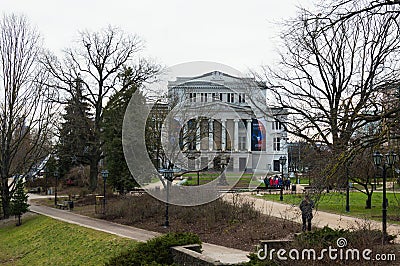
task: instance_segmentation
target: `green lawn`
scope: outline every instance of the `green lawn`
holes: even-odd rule
[[[322,194],[320,198],[316,200],[316,209],[318,210],[341,214],[376,220],[381,220],[382,210],[382,193],[378,192],[373,193],[372,202],[372,209],[365,209],[366,195],[360,192],[350,192],[350,211],[348,214],[345,210],[346,202],[346,193],[331,192]],[[400,194],[387,193],[388,203],[389,201],[388,214],[388,221],[400,224]],[[290,194],[284,194],[284,203],[299,205],[302,199],[303,195],[301,194],[294,195]],[[268,200],[279,201],[279,194],[266,194],[261,197]]]
[[[256,181],[252,181],[253,175],[248,173],[241,175],[240,179],[237,182],[238,174],[227,173],[229,174],[226,174],[226,178],[230,184],[231,179],[233,184],[237,180],[236,187],[248,187],[251,182],[252,186],[256,186],[260,184],[260,182]],[[210,182],[214,180],[220,176],[220,172],[212,172],[204,173],[200,172],[199,177],[199,184],[202,185]],[[198,182],[197,173],[189,173],[191,174],[186,174],[182,177],[188,179],[184,184],[184,185],[189,186],[194,186],[198,185]]]
[[[132,248],[136,243],[135,241],[109,234],[55,220],[44,216],[32,216],[22,220],[23,224],[17,228],[15,225],[0,227],[0,264],[9,265],[103,265],[114,255],[125,249]]]

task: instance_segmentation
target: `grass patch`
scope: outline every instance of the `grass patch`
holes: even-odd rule
[[[365,202],[367,198],[362,192],[350,192],[350,211],[349,213],[345,211],[346,201],[346,193],[332,192],[323,194],[316,203],[316,209],[318,210],[330,212],[339,214],[352,216],[380,221],[382,213],[382,193],[378,192],[373,193],[372,200],[372,209],[365,209]],[[388,203],[389,201],[388,212],[388,221],[395,223],[400,224],[400,215],[399,211],[400,203],[400,196],[393,193],[387,193]],[[303,196],[302,194],[284,194],[284,203],[295,205],[299,205]],[[266,194],[261,197],[267,200],[269,200],[280,202],[279,199],[279,194]]]
[[[262,177],[259,176],[255,177],[253,175],[249,173],[241,174],[239,180],[237,180],[239,176],[238,175],[238,174],[231,173],[227,173],[226,178],[229,184],[232,184],[236,182],[235,187],[239,187],[241,188],[245,187],[247,188],[251,184],[252,187],[257,186],[263,183],[258,180]],[[186,174],[182,177],[187,179],[187,181],[183,184],[186,186],[194,186],[198,185],[198,183],[201,185],[208,183],[216,179],[220,176],[221,173],[217,172],[201,172],[199,175],[199,181],[197,177],[197,173],[192,173]]]
[[[11,265],[104,265],[110,258],[123,251],[134,247],[137,243],[132,240],[101,232],[38,215],[23,219],[22,225],[18,227],[14,225],[0,228],[0,264]]]

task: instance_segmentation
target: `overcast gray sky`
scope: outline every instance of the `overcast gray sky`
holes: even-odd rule
[[[294,15],[296,11],[296,6],[304,5],[304,0],[249,0],[245,1],[213,0],[192,1],[186,0],[144,0],[140,1],[108,0],[10,0],[0,0],[0,13],[24,13],[28,17],[32,24],[37,26],[45,41],[45,46],[57,54],[64,48],[71,46],[71,42],[77,36],[77,32],[84,29],[97,30],[108,25],[118,26],[127,32],[138,34],[146,43],[145,54],[155,59],[160,63],[169,66],[185,62],[198,60],[219,62],[245,72],[249,68],[256,68],[262,64],[272,64],[275,53],[275,47],[273,39],[279,29],[276,22]]]

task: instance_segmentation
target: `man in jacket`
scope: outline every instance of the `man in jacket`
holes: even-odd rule
[[[300,209],[302,213],[302,224],[303,222],[302,230],[303,232],[306,231],[306,227],[308,231],[311,231],[311,221],[313,217],[312,210],[314,207],[314,201],[309,198],[309,195],[306,195],[304,199],[302,201],[300,205]]]

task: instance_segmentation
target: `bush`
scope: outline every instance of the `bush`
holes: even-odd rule
[[[172,254],[170,250],[171,247],[192,244],[202,244],[198,236],[194,234],[190,233],[169,233],[162,236],[155,238],[151,239],[144,243],[140,243],[133,249],[125,251],[110,259],[110,261],[105,265],[169,265],[173,264],[173,259]]]
[[[300,245],[304,247],[323,247],[334,246],[335,244],[337,239],[341,237],[346,237],[344,238],[348,239],[351,232],[347,230],[341,229],[334,230],[326,226],[321,229],[317,229],[311,232],[304,233],[300,235],[297,237],[296,242]]]

